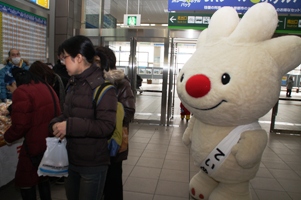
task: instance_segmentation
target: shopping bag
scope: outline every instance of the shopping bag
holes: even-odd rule
[[[47,148],[45,152],[41,162],[38,168],[38,175],[41,176],[46,176],[61,177],[65,176],[66,178],[68,175],[68,165],[69,165],[67,152],[66,147],[66,139],[60,140],[59,138],[53,137],[47,137],[46,140]]]

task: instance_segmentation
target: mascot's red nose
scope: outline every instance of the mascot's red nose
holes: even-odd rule
[[[187,83],[186,84],[186,90],[189,95],[193,97],[198,98],[205,96],[210,90],[211,85],[210,81],[208,77],[202,74],[197,74],[199,75],[195,75],[188,79]]]

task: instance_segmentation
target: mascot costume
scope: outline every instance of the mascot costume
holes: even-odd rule
[[[180,71],[177,82],[177,91],[180,99],[184,105],[193,115],[183,135],[183,142],[191,147],[192,156],[196,165],[200,167],[200,171],[190,180],[189,187],[191,196],[196,199],[223,200],[252,200],[249,188],[249,181],[254,178],[259,168],[262,155],[268,140],[268,135],[258,123],[258,119],[267,113],[275,104],[279,98],[282,76],[297,67],[301,62],[301,38],[294,36],[284,36],[276,38],[272,38],[278,23],[277,11],[270,3],[258,3],[250,8],[241,19],[232,7],[224,7],[215,12],[207,29],[200,34],[195,52]]]

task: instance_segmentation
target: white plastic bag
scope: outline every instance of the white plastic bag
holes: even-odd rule
[[[38,169],[38,175],[41,176],[64,177],[63,176],[67,177],[68,175],[68,165],[69,165],[67,152],[66,147],[66,139],[60,140],[59,138],[53,137],[47,137],[46,140],[47,148],[42,159]]]

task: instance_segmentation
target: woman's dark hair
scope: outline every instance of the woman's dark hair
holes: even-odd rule
[[[60,45],[59,45],[57,53],[57,56],[61,56],[61,55],[63,52],[62,46]]]
[[[79,35],[77,35],[66,40],[62,43],[58,50],[61,52],[58,52],[59,55],[64,54],[64,51],[68,53],[72,58],[74,58],[79,54],[80,54],[86,58],[86,59],[89,63],[93,63],[94,58],[95,54],[95,50],[94,49],[93,44],[89,38],[85,36]]]
[[[16,82],[16,85],[19,86],[24,84],[28,84],[32,82],[33,81],[35,83],[39,83],[40,81],[37,77],[27,70],[25,70],[21,68],[16,67],[12,69],[12,74]]]
[[[96,55],[99,56],[101,63],[101,69],[104,70],[109,71],[109,69],[116,69],[116,57],[114,51],[112,50],[108,47],[98,46],[100,47],[96,47]]]
[[[41,79],[43,80],[51,86],[53,86],[56,80],[55,79],[56,77],[54,71],[48,67],[48,65],[40,61],[36,61],[30,66],[29,70],[31,73],[37,76]]]

